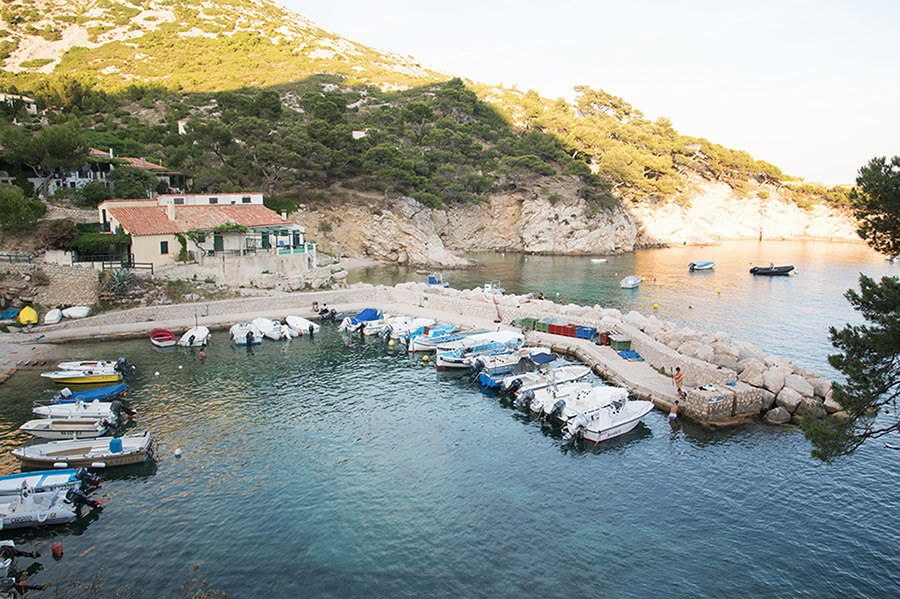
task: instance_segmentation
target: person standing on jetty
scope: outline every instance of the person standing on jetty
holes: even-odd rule
[[[678,396],[683,399],[686,395],[682,388],[684,379],[680,367],[676,367],[675,372],[673,376],[673,380],[675,385]]]

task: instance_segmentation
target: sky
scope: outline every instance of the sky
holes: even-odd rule
[[[423,0],[280,0],[282,4],[329,31],[378,50],[413,56],[425,66],[478,82],[540,92],[543,97],[574,100],[574,86],[583,85],[619,96],[652,120],[666,116],[680,133],[741,150],[777,166],[786,174],[829,185],[854,183],[858,169],[874,157],[900,155],[900,63],[895,31],[900,25],[900,2],[875,0],[839,1],[790,0],[745,2],[649,0],[552,0],[548,1],[464,0],[437,2]]]

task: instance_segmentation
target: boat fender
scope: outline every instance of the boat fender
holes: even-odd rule
[[[54,462],[53,465],[54,468],[63,469],[68,468],[68,466],[67,462]]]
[[[90,466],[92,468],[105,468],[106,466],[105,462],[92,462]]]

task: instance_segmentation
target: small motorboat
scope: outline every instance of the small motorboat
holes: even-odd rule
[[[637,288],[642,280],[641,277],[634,275],[630,275],[623,278],[620,282],[620,287],[624,289],[632,289]]]
[[[321,328],[320,325],[302,317],[294,315],[290,315],[285,318],[286,325],[289,327],[299,335],[317,334]]]
[[[482,290],[483,293],[490,295],[502,295],[505,293],[505,289],[500,287],[499,281],[493,280],[484,283]]]
[[[141,463],[152,458],[152,435],[147,431],[142,433],[113,438],[53,441],[43,444],[22,446],[10,452],[20,460],[23,468],[44,468],[49,467],[70,468],[75,467],[104,468]]]
[[[545,404],[551,407],[557,400],[572,397],[583,391],[590,391],[593,385],[588,382],[570,382],[557,384],[555,381],[541,388],[519,391],[514,402],[514,407],[528,411],[535,415],[539,415],[543,412]]]
[[[689,270],[693,272],[694,271],[702,271],[713,270],[715,266],[716,262],[714,261],[694,261],[689,264]]]
[[[499,388],[504,377],[511,372],[523,361],[530,359],[545,363],[557,360],[551,353],[550,347],[524,347],[494,354],[490,353],[480,356],[473,356],[463,361],[469,364],[469,372],[474,375],[478,374],[479,383],[490,388]]]
[[[263,335],[257,326],[250,322],[240,322],[230,327],[230,336],[232,341],[239,346],[247,346],[261,344]]]
[[[66,361],[58,363],[58,368],[61,370],[91,370],[110,369],[115,370],[118,363],[118,361],[105,360],[95,360],[93,361]]]
[[[184,347],[200,347],[204,346],[209,342],[210,334],[210,330],[205,326],[199,325],[188,329],[178,340],[177,345]]]
[[[58,491],[48,494],[35,494],[31,488],[22,488],[15,496],[0,497],[0,529],[4,530],[8,529],[65,523],[74,520],[78,514],[78,505],[68,500],[67,495],[75,490],[63,492]]]
[[[579,437],[585,441],[596,443],[628,433],[637,426],[641,419],[653,409],[653,402],[641,400],[630,400],[626,398],[616,398],[616,399],[591,411],[580,413],[569,419],[564,428],[564,439],[569,440]]]
[[[11,496],[16,496],[23,487],[31,488],[36,494],[51,493],[55,491],[64,493],[70,489],[80,490],[85,483],[96,484],[99,480],[82,468],[69,468],[9,474],[4,476],[0,476],[0,497]]]
[[[277,341],[283,339],[284,335],[281,323],[264,317],[257,317],[251,321],[260,331],[264,337]]]
[[[789,265],[777,266],[771,265],[767,267],[759,267],[755,266],[750,268],[749,272],[754,275],[767,276],[788,276],[794,269],[794,265]]]
[[[31,412],[42,417],[56,419],[63,418],[86,419],[105,419],[111,422],[119,422],[123,416],[130,418],[134,415],[135,411],[129,407],[121,400],[116,399],[111,402],[94,401],[87,403],[82,402],[53,404],[49,405],[34,405]]]
[[[344,331],[355,332],[371,323],[383,320],[383,313],[378,309],[368,308],[363,310],[354,317],[347,317],[343,319],[339,326],[339,331]]]
[[[62,313],[60,309],[55,308],[48,311],[45,315],[43,321],[44,324],[54,324],[59,323],[62,318]]]
[[[608,263],[608,259],[604,258],[592,258],[591,261],[593,263]]]
[[[68,318],[83,318],[88,316],[91,310],[90,307],[84,306],[76,306],[72,307],[66,308],[61,311],[62,316]]]
[[[177,341],[176,335],[172,332],[166,329],[156,328],[149,331],[149,337],[152,344],[158,347],[170,347],[175,345]]]
[[[442,273],[434,272],[428,276],[427,285],[434,287],[448,287],[450,283],[443,281]]]
[[[500,386],[502,392],[515,395],[530,390],[540,389],[553,384],[562,384],[575,381],[589,374],[591,370],[588,366],[575,364],[552,367],[553,362],[549,362],[547,367],[534,361],[532,358],[522,360],[512,373],[503,377]]]
[[[72,392],[68,387],[64,387],[51,398],[51,404],[84,402],[85,403],[100,400],[111,399],[124,394],[128,386],[127,383],[121,383],[112,385]]]
[[[580,391],[567,397],[558,399],[554,402],[545,402],[542,407],[541,415],[544,421],[548,423],[563,426],[579,414],[593,413],[597,409],[616,403],[624,404],[628,398],[628,390],[624,388],[605,385],[594,385],[589,389]]]
[[[38,323],[38,315],[36,311],[30,306],[26,306],[21,309],[17,317],[20,324],[25,325],[32,325]]]
[[[89,439],[104,436],[109,433],[110,422],[104,419],[88,418],[84,419],[74,418],[43,418],[26,421],[19,429],[37,438],[57,440],[68,439]]]
[[[110,368],[108,369],[84,370],[64,370],[41,373],[41,376],[50,379],[55,383],[63,385],[82,384],[109,383],[118,383],[122,378],[122,374],[118,371]]]

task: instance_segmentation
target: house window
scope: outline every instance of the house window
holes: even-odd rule
[[[205,241],[205,233],[198,233],[197,238],[197,243],[204,243]]]
[[[164,255],[168,254],[168,241],[161,241],[160,244],[160,255]]]
[[[210,197],[209,200],[209,204],[217,204],[218,202],[218,198],[216,197]]]
[[[173,199],[174,204],[177,205],[183,205],[184,203],[184,198],[181,198],[177,197]]]
[[[246,196],[242,197],[242,203],[247,204],[247,203],[251,203],[251,199],[249,196]]]

